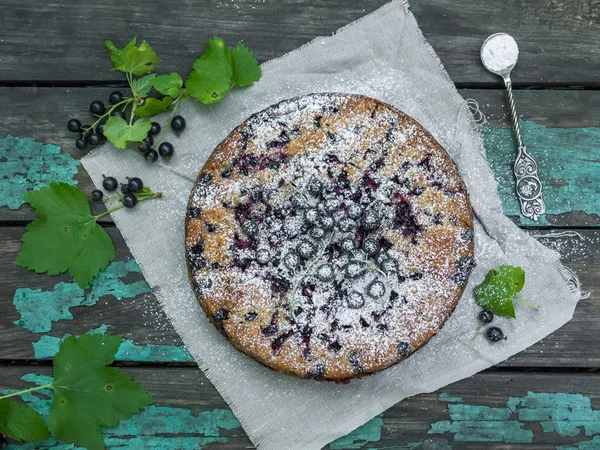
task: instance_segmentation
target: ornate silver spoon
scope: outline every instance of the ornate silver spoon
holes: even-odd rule
[[[543,196],[541,183],[537,171],[537,164],[527,152],[522,140],[512,89],[510,74],[518,59],[518,46],[513,37],[505,33],[497,33],[488,37],[482,45],[480,53],[482,62],[486,69],[495,74],[500,75],[503,79],[507,90],[513,125],[518,145],[518,152],[514,167],[514,172],[516,179],[516,191],[520,202],[522,215],[535,221],[539,220],[539,215],[545,213],[546,207]]]

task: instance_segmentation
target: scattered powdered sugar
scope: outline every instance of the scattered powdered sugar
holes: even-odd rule
[[[266,358],[254,340],[242,348],[267,363],[284,359],[290,371],[300,375],[327,378],[328,372],[342,378],[384,367],[411,353],[440,329],[458,299],[473,264],[472,253],[473,236],[468,201],[454,165],[416,123],[381,103],[341,94],[318,94],[285,101],[251,117],[233,134],[236,157],[226,148],[215,151],[220,173],[202,173],[194,189],[188,210],[188,220],[202,227],[188,243],[188,264],[194,276],[196,293],[211,301],[207,311],[226,333],[231,321],[262,329],[259,338],[269,345],[272,353]]]
[[[481,57],[484,65],[490,70],[496,72],[501,72],[516,64],[519,52],[517,44],[513,37],[507,34],[501,33],[489,39],[482,48]]]

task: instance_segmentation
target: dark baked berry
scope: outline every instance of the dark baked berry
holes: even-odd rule
[[[312,257],[316,252],[317,249],[315,244],[310,241],[306,240],[301,240],[299,244],[297,246],[297,251],[300,257],[304,259],[308,259]]]
[[[501,329],[497,327],[490,327],[486,332],[486,337],[489,341],[493,342],[497,342],[501,340],[506,340],[506,337]]]
[[[298,255],[294,252],[290,252],[285,256],[283,261],[286,267],[291,270],[296,270],[300,265],[300,259]]]
[[[113,191],[117,189],[118,185],[118,181],[113,177],[108,176],[103,176],[103,188],[108,191]]]
[[[128,178],[128,187],[130,192],[135,193],[140,192],[143,188],[144,187],[143,183],[141,179],[137,177],[132,177],[134,178]]]
[[[363,223],[364,227],[368,230],[372,230],[378,228],[380,224],[380,220],[378,212],[372,209],[366,211],[363,217]]]
[[[318,223],[319,221],[319,217],[320,215],[318,210],[314,208],[305,211],[304,216],[304,220],[309,224],[313,225]]]
[[[381,264],[381,269],[387,274],[397,273],[399,269],[398,268],[398,264],[396,260],[392,258],[386,258]]]
[[[283,224],[283,229],[286,234],[289,238],[293,238],[299,235],[302,231],[303,226],[303,222],[301,218],[297,216],[288,217]]]
[[[173,117],[171,121],[171,128],[175,131],[182,131],[184,130],[186,126],[186,122],[184,118],[182,116],[178,115],[174,117]]]
[[[374,280],[367,288],[367,294],[372,297],[376,299],[380,299],[385,295],[386,289],[384,283],[380,281],[376,280]]]
[[[271,259],[270,251],[266,248],[261,248],[256,251],[256,259],[258,263],[264,265],[269,263]]]
[[[127,208],[131,208],[135,207],[138,202],[138,200],[135,194],[129,193],[124,195],[121,199],[122,204]]]
[[[245,312],[244,319],[246,321],[253,321],[258,317],[258,313],[251,311],[246,313]]]
[[[375,255],[379,250],[379,244],[377,240],[373,238],[368,238],[363,241],[362,248],[362,250],[369,256]]]
[[[109,102],[114,105],[122,101],[123,99],[123,95],[121,92],[117,91],[113,91],[109,96]]]
[[[356,225],[354,221],[351,218],[347,217],[343,217],[338,223],[338,228],[343,232],[350,232],[354,230]]]
[[[95,115],[99,116],[104,114],[105,112],[105,105],[100,101],[96,100],[91,103],[89,107],[90,112]]]
[[[78,138],[75,143],[76,147],[80,150],[82,150],[86,148],[88,144],[87,140],[83,138]]]
[[[151,122],[151,128],[149,133],[152,135],[157,135],[160,133],[161,129],[161,125],[157,122]]]
[[[356,249],[354,239],[350,237],[349,237],[342,239],[340,242],[340,246],[343,250],[347,252],[351,252]]]
[[[332,213],[338,209],[340,205],[340,201],[336,198],[331,198],[325,201],[325,210],[330,213]]]
[[[99,190],[93,190],[91,193],[92,200],[95,201],[101,201],[103,197],[103,192]]]
[[[400,357],[404,357],[408,355],[410,350],[410,346],[408,342],[402,341],[397,344],[397,352]]]
[[[362,275],[365,271],[365,266],[363,262],[359,261],[350,261],[347,265],[345,271],[345,275],[349,278],[356,278]]]
[[[356,220],[360,218],[363,212],[363,210],[361,206],[355,203],[353,203],[348,206],[346,211],[347,211],[348,216],[353,219]]]
[[[330,264],[324,264],[320,266],[319,266],[316,271],[316,275],[321,281],[328,282],[332,280],[334,276],[334,269],[332,265]]]
[[[306,187],[307,191],[316,196],[320,194],[322,189],[322,182],[319,180],[315,178],[311,178],[308,183]]]
[[[493,320],[494,316],[492,311],[490,310],[482,310],[479,314],[478,316],[479,320],[483,323],[491,323]]]
[[[233,170],[231,167],[226,169],[222,172],[221,173],[221,177],[227,179],[228,179],[231,177]]]
[[[334,219],[330,216],[324,216],[320,218],[320,224],[322,228],[328,231],[333,229],[335,225],[335,223]]]
[[[154,163],[158,158],[158,153],[153,149],[151,149],[147,154],[146,152],[145,159],[150,163]]]
[[[250,220],[248,220],[243,224],[243,229],[245,233],[251,236],[253,236],[257,234],[259,230],[258,224],[254,221]]]
[[[77,119],[72,118],[68,122],[67,127],[69,131],[75,133],[79,133],[81,129],[81,122]]]
[[[293,206],[297,208],[304,209],[308,207],[309,205],[308,201],[305,195],[301,193],[297,192],[296,192],[291,196],[290,200]]]
[[[312,227],[309,232],[309,234],[312,238],[317,240],[322,238],[325,234],[325,230],[323,228],[319,227]]]
[[[352,291],[347,297],[346,301],[349,308],[354,309],[358,309],[363,307],[365,302],[364,297],[362,294],[356,291]]]

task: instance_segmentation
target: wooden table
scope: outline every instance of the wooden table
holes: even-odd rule
[[[13,264],[27,223],[35,217],[30,207],[21,204],[24,190],[55,180],[75,180],[82,189],[92,190],[92,182],[76,160],[82,156],[65,124],[70,117],[85,117],[89,102],[106,98],[115,86],[124,87],[122,75],[113,71],[102,42],[108,38],[122,45],[135,34],[150,41],[163,60],[158,71],[186,74],[208,38],[218,34],[231,45],[242,38],[262,62],[281,55],[320,35],[327,35],[383,5],[386,0],[348,1],[205,0],[192,2],[107,0],[42,2],[3,0],[0,4],[0,234],[2,244],[0,300],[0,389],[24,388],[52,373],[50,358],[64,334],[81,334],[88,331],[122,333],[125,339],[118,354],[119,363],[157,399],[157,403],[118,428],[106,431],[106,444],[113,449],[143,449],[252,448],[251,443],[219,394],[195,365],[157,303],[110,218],[102,222],[118,249],[115,261],[92,286],[80,291],[68,276],[37,275]],[[600,449],[600,304],[598,300],[600,249],[600,14],[597,0],[549,1],[414,0],[411,10],[463,96],[477,100],[489,121],[483,130],[488,157],[495,174],[506,214],[526,230],[562,253],[565,263],[577,272],[589,298],[581,301],[571,322],[534,346],[491,369],[432,393],[406,399],[349,435],[331,444],[330,449],[478,449],[483,448]],[[519,218],[510,166],[516,149],[508,124],[506,103],[500,80],[485,72],[478,60],[478,49],[485,37],[500,30],[513,34],[522,50],[513,81],[527,147],[539,163],[549,211],[537,224]],[[48,401],[41,397],[36,402],[43,410]]]

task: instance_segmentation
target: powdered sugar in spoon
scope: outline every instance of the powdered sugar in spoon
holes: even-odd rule
[[[518,152],[514,167],[514,172],[516,179],[516,191],[520,201],[522,215],[537,221],[540,215],[546,212],[546,207],[543,197],[541,182],[538,176],[536,163],[527,152],[522,140],[512,89],[510,74],[518,59],[518,46],[513,37],[505,33],[497,33],[488,37],[482,45],[480,54],[483,65],[491,72],[502,77],[507,90],[513,125],[518,145]]]

